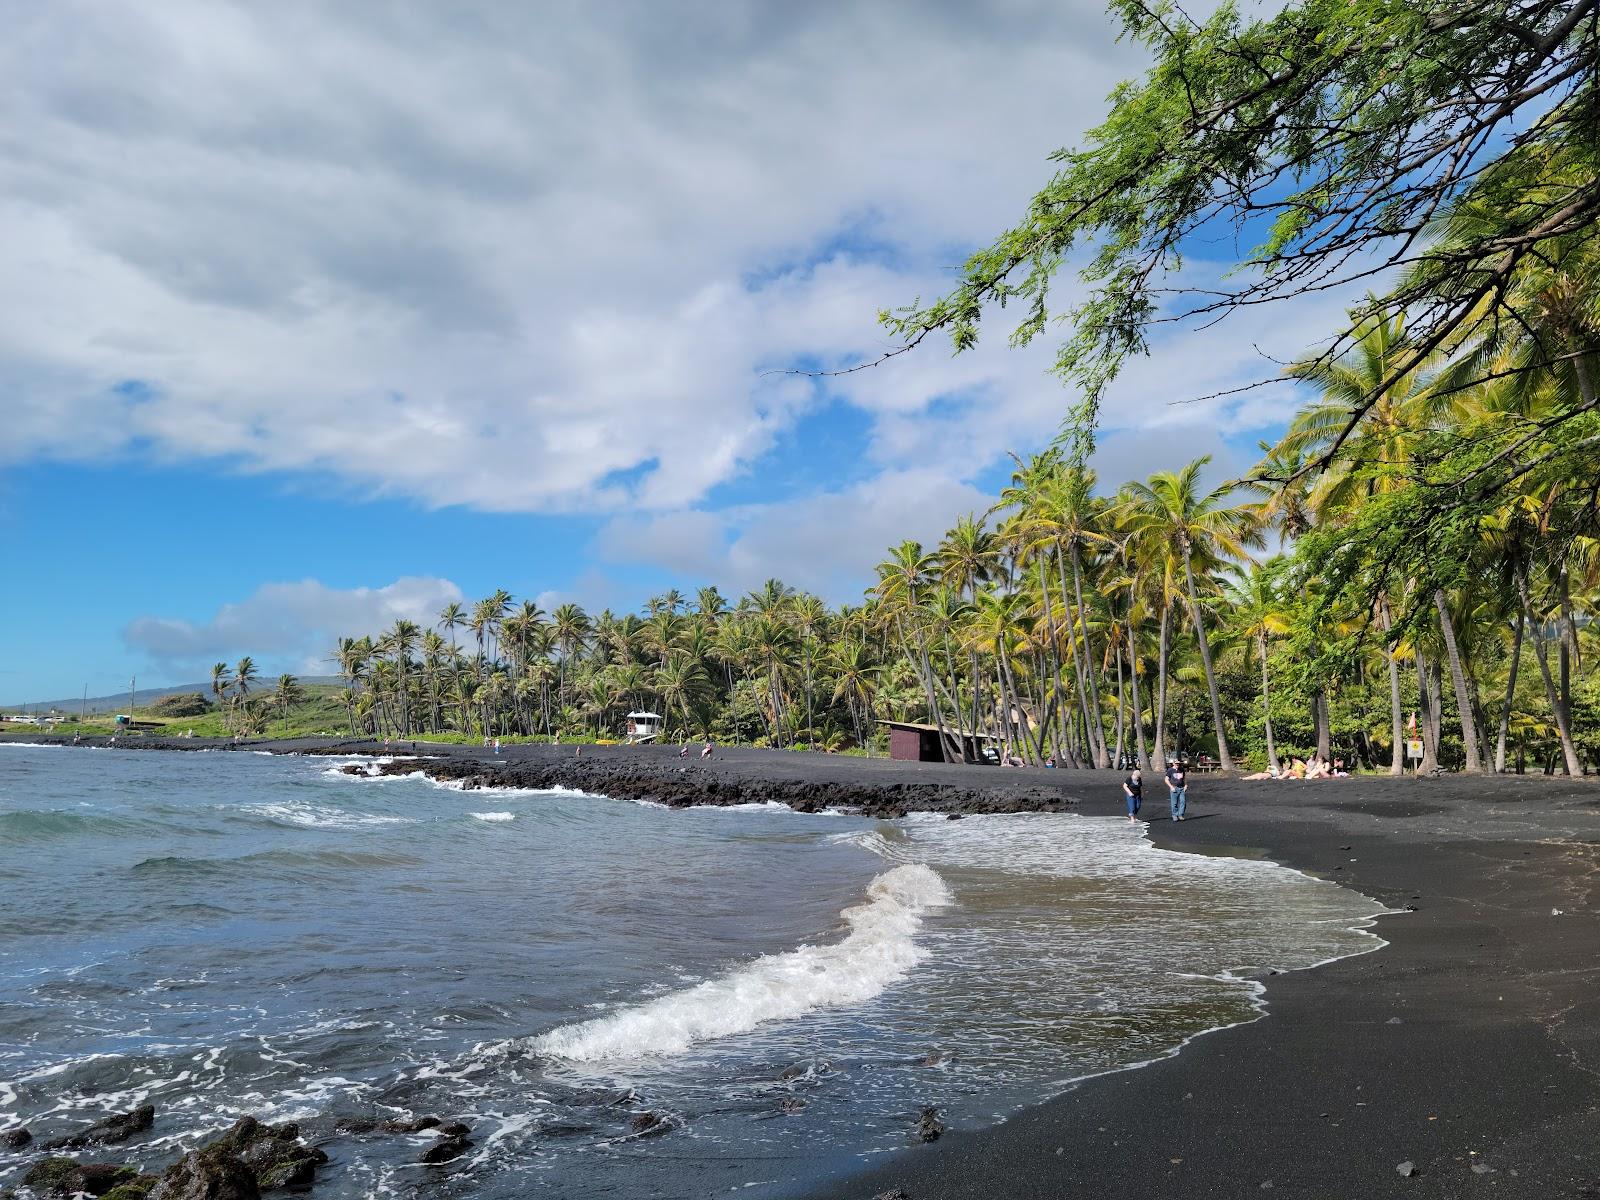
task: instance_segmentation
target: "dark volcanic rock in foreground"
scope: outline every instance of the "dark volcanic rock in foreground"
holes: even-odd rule
[[[167,1169],[149,1196],[149,1200],[253,1200],[264,1190],[281,1187],[300,1188],[312,1184],[317,1167],[329,1160],[324,1152],[301,1142],[298,1126],[290,1122],[274,1127],[248,1116],[240,1118],[229,1130],[199,1150],[193,1151]]]
[[[22,1184],[39,1193],[62,1196],[85,1194],[102,1198],[115,1192],[122,1193],[116,1200],[121,1200],[149,1189],[154,1181],[153,1177],[142,1176],[136,1167],[111,1164],[82,1164],[64,1155],[44,1158],[33,1165],[23,1177]]]

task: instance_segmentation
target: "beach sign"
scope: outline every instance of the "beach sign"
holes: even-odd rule
[[[1423,742],[1419,739],[1408,739],[1406,744],[1408,758],[1415,760],[1421,760],[1423,756]]]

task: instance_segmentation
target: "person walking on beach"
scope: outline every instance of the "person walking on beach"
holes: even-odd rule
[[[1165,773],[1165,781],[1169,791],[1171,819],[1175,822],[1184,821],[1186,813],[1186,784],[1187,774],[1185,766],[1181,760],[1172,760]]]
[[[1142,805],[1142,782],[1141,771],[1136,766],[1123,782],[1123,787],[1126,797],[1128,819],[1129,823],[1136,823],[1136,819]]]

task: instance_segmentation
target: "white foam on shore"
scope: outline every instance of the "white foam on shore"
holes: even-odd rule
[[[896,867],[876,877],[867,887],[867,902],[841,913],[850,931],[841,942],[762,956],[723,976],[602,1017],[563,1027],[521,1042],[522,1048],[577,1063],[652,1058],[681,1054],[696,1043],[746,1032],[764,1023],[798,1017],[817,1009],[854,1005],[872,999],[910,972],[924,956],[915,939],[925,910],[952,902],[951,894],[941,878],[928,866],[915,864]]]

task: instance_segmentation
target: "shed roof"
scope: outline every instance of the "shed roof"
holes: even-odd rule
[[[894,728],[933,733],[939,732],[939,727],[933,724],[898,721],[883,719],[879,719],[878,723]],[[952,729],[947,731],[951,736],[959,738],[969,738],[976,737],[982,740],[995,740],[994,735],[985,733],[973,734]]]

